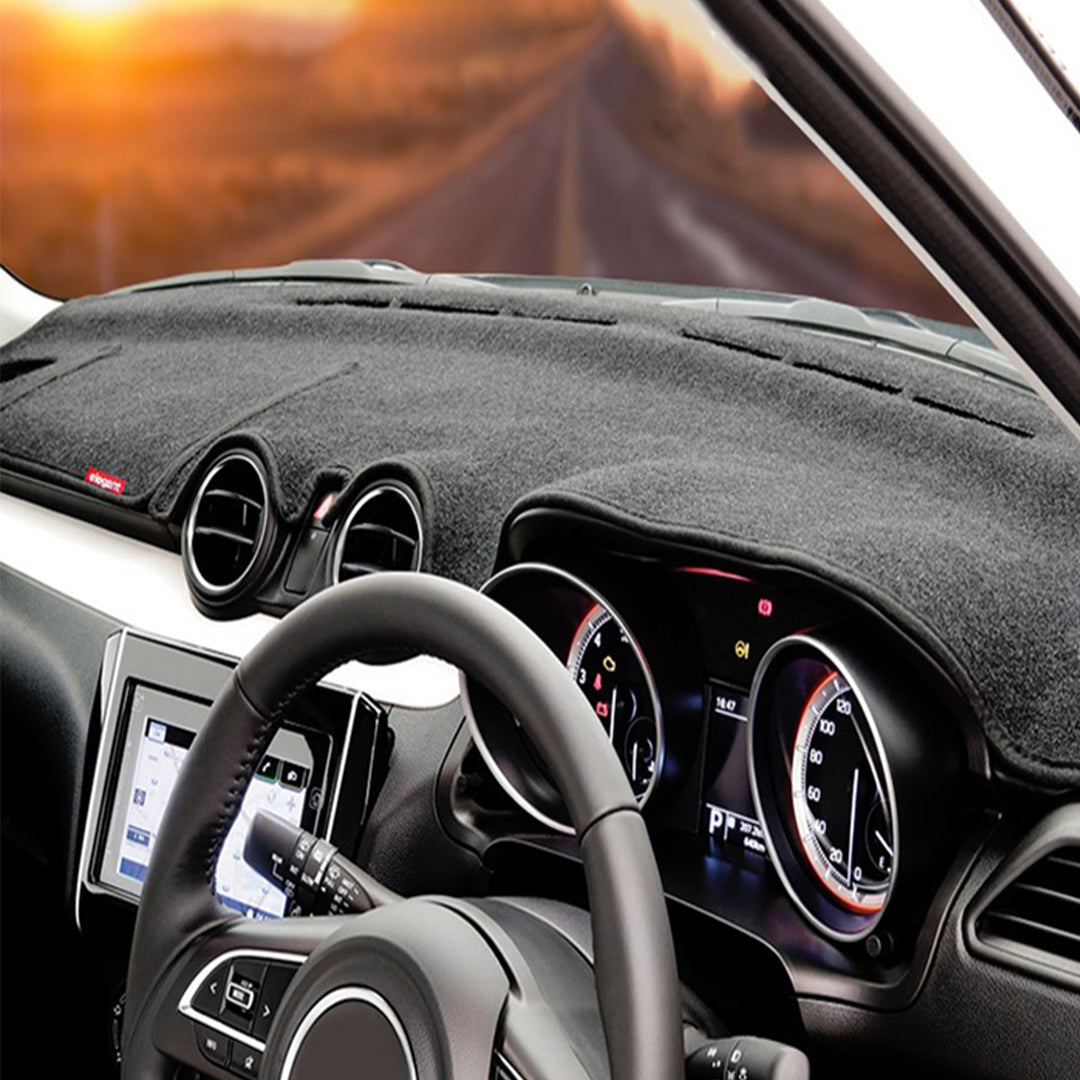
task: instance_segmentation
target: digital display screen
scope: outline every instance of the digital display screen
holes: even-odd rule
[[[141,883],[145,878],[151,851],[166,804],[183,761],[195,738],[195,732],[149,716],[145,722],[144,734],[140,742],[134,778],[134,787],[128,809],[117,869],[119,873]]]
[[[711,852],[728,856],[736,852],[750,852],[760,856],[767,856],[763,833],[755,814],[749,783],[747,760],[747,725],[749,698],[745,692],[724,683],[709,681],[705,693],[707,733],[701,827]]]
[[[239,813],[224,842],[217,866],[215,884],[218,899],[227,906],[251,917],[280,917],[286,913],[286,895],[250,867],[243,859],[243,850],[252,821],[261,809],[301,827],[312,773],[312,757],[302,736],[286,731],[278,734],[292,737],[298,745],[288,748],[289,759],[269,753],[263,758],[250,783]]]
[[[140,893],[165,809],[184,761],[209,712],[210,705],[136,683],[131,694],[125,750],[116,791],[114,817],[102,865],[102,878],[136,896]],[[243,849],[250,823],[259,809],[272,812],[298,826],[312,827],[322,800],[322,781],[329,757],[330,735],[318,731],[284,728],[279,730],[251,780],[239,813],[223,843],[216,871],[215,890],[221,903],[251,918],[277,918],[286,914],[286,895],[249,867],[243,859]]]

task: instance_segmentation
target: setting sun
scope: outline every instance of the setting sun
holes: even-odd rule
[[[125,14],[131,11],[139,5],[142,0],[48,0],[40,5],[50,9],[59,14],[87,17],[110,16]]]
[[[223,14],[228,12],[245,13],[251,16],[281,17],[316,22],[339,19],[355,13],[362,5],[355,0],[322,0],[316,5],[307,0],[11,0],[11,7],[35,10],[60,17],[74,17],[84,19],[109,18],[128,15],[177,14]]]

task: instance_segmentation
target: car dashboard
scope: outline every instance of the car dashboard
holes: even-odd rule
[[[966,868],[964,841],[978,831],[988,778],[986,749],[946,675],[897,630],[844,594],[784,568],[705,558],[691,549],[660,548],[570,515],[533,513],[514,521],[507,532],[508,561],[482,589],[516,614],[562,658],[607,731],[652,831],[666,889],[682,905],[737,927],[770,946],[790,968],[796,989],[894,1003],[911,993],[937,931],[929,912],[951,867],[953,884]],[[513,719],[482,686],[462,678],[466,734],[444,767],[445,816],[454,833],[481,850],[518,843],[554,852],[572,851],[567,818],[546,771]],[[490,811],[490,775],[510,805]]]
[[[1080,962],[1074,920],[1080,889],[1074,682],[1079,610],[1075,587],[1080,461],[1036,399],[1012,387],[861,344],[724,323],[722,339],[702,314],[579,300],[359,288],[344,295],[293,286],[212,289],[208,300],[151,295],[89,301],[8,348],[4,361],[57,354],[14,385],[3,457],[4,692],[5,730],[5,849],[21,860],[41,856],[59,903],[38,913],[69,926],[83,957],[92,1032],[120,1022],[127,947],[157,824],[184,758],[233,666],[281,615],[337,583],[385,571],[439,574],[471,584],[519,617],[566,666],[619,759],[649,829],[671,915],[681,976],[703,1029],[748,1031],[808,1046],[814,1061],[843,1075],[894,1060],[949,1075],[1068,1075],[1077,1045]],[[339,669],[297,699],[256,771],[214,876],[218,899],[251,919],[308,914],[303,899],[271,886],[243,863],[245,832],[258,809],[271,809],[338,848],[400,894],[514,895],[587,905],[580,854],[552,776],[514,718],[484,686],[428,658],[392,657],[394,664]],[[247,372],[243,416],[224,422],[214,388],[170,367],[177,339],[190,360],[207,334]],[[117,381],[166,371],[161,396],[135,409],[116,395]],[[530,397],[496,377],[518,326],[531,343],[517,356]],[[988,1024],[1015,1037],[1038,1015],[1051,1033],[1036,1046],[985,1042]],[[201,404],[195,431],[152,427],[181,398]],[[672,426],[672,405],[711,410],[686,433]],[[915,479],[874,475],[865,458],[911,465]],[[74,404],[93,390],[94,420],[65,431]],[[536,403],[543,396],[570,444],[557,444]],[[53,793],[53,815],[35,815],[35,783]],[[42,763],[39,778],[13,767],[31,753]],[[614,400],[619,433],[602,431]],[[321,374],[304,365],[319,342]],[[230,394],[244,380],[226,364]],[[652,409],[624,405],[653,393]]]

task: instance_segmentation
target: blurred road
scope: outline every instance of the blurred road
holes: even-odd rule
[[[580,70],[570,75],[554,102],[503,141],[476,166],[344,246],[343,255],[393,258],[427,271],[504,271],[724,285],[827,296],[869,306],[898,299],[896,282],[877,281],[800,238],[676,172],[631,140],[607,113],[601,89],[615,50],[610,42],[591,53]]]

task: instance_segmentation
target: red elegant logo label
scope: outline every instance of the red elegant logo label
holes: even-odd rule
[[[126,483],[124,479],[113,476],[95,468],[89,468],[83,480],[111,494],[118,495],[122,494]]]

